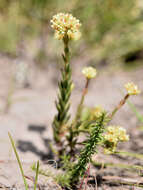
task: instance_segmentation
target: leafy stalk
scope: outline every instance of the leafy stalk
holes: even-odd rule
[[[73,184],[79,181],[79,177],[84,175],[84,174],[86,170],[87,164],[90,162],[92,154],[93,154],[97,151],[96,149],[98,144],[101,140],[102,138],[102,134],[104,130],[104,125],[105,113],[103,113],[103,115],[96,121],[90,122],[89,125],[91,125],[92,129],[89,139],[86,141],[84,147],[79,156],[78,161],[73,168],[71,172],[71,184]]]
[[[54,118],[53,124],[54,138],[55,142],[59,145],[62,146],[62,143],[61,138],[64,132],[64,126],[66,126],[69,120],[70,116],[68,112],[70,107],[70,105],[69,101],[72,89],[71,71],[71,67],[69,62],[70,58],[69,45],[69,40],[68,36],[66,36],[63,38],[64,48],[64,52],[63,56],[64,64],[63,68],[61,71],[62,78],[58,85],[59,87],[58,101],[56,101],[56,107],[58,112],[56,116]]]

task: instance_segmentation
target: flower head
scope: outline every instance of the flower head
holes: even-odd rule
[[[124,142],[129,140],[129,135],[126,134],[126,130],[123,128],[119,126],[108,126],[106,133],[104,136],[104,152],[109,153],[111,153],[115,151],[117,146],[117,143],[120,142]]]
[[[130,83],[125,84],[125,87],[129,95],[136,95],[140,93],[140,91],[137,86],[138,85],[136,85],[132,82],[128,82]]]
[[[110,137],[109,139],[109,136],[112,137],[111,139],[114,138],[112,139],[116,139],[116,141],[128,141],[129,139],[129,137],[126,133],[126,129],[123,128],[119,126],[108,126],[107,130],[107,134],[105,136],[106,141],[108,139],[109,141]]]
[[[95,78],[97,73],[96,69],[92,67],[87,67],[83,68],[82,72],[87,79]]]
[[[101,117],[104,111],[105,110],[101,107],[103,106],[96,106],[96,107],[92,109],[92,116],[96,118],[97,118]]]
[[[56,15],[54,15],[51,21],[51,26],[55,31],[55,37],[58,39],[63,39],[66,35],[70,39],[78,40],[80,38],[81,34],[79,30],[79,29],[81,25],[80,21],[74,17],[70,14],[66,13],[67,14],[63,13],[59,13]]]

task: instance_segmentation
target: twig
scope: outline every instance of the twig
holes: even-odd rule
[[[108,163],[98,162],[92,161],[92,164],[95,166],[108,167],[121,168],[126,169],[137,170],[138,171],[143,170],[143,166],[135,165],[128,164],[116,163]]]
[[[127,178],[123,177],[125,178],[122,177],[114,176],[103,176],[102,178],[105,183],[110,184],[120,184],[132,186],[141,187],[143,188],[143,178],[137,179]]]

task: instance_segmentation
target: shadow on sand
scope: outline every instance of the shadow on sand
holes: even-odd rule
[[[17,141],[17,148],[22,152],[27,152],[29,151],[35,154],[39,157],[39,159],[43,161],[50,160],[54,159],[54,157],[53,153],[51,149],[50,142],[51,144],[51,139],[47,138],[44,138],[43,136],[43,132],[45,132],[46,128],[46,126],[40,125],[42,126],[38,125],[29,125],[28,127],[28,131],[31,132],[38,133],[40,137],[41,138],[43,143],[46,148],[47,152],[43,152],[36,147],[33,143],[33,142],[30,141],[20,140]]]

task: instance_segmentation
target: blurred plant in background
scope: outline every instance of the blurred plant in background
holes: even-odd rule
[[[142,36],[143,28],[143,5],[141,4],[141,0],[112,0],[108,1],[104,0],[95,0],[85,1],[73,0],[69,5],[69,1],[57,0],[54,1],[50,0],[27,0],[23,1],[17,0],[1,0],[0,7],[0,51],[12,55],[19,55],[19,48],[21,44],[25,47],[30,46],[30,43],[37,40],[39,46],[33,58],[38,62],[45,61],[47,54],[54,57],[50,49],[53,48],[52,42],[51,30],[48,25],[52,15],[58,12],[70,12],[79,17],[82,23],[84,21],[83,31],[82,32],[84,41],[79,41],[76,46],[75,50],[75,54],[78,55],[77,50],[80,46],[83,52],[86,47],[86,53],[89,49],[92,59],[91,62],[104,63],[102,64],[109,63],[120,62],[123,57],[126,62],[134,61],[135,58],[142,58],[143,40]],[[25,53],[29,50],[25,49]]]

